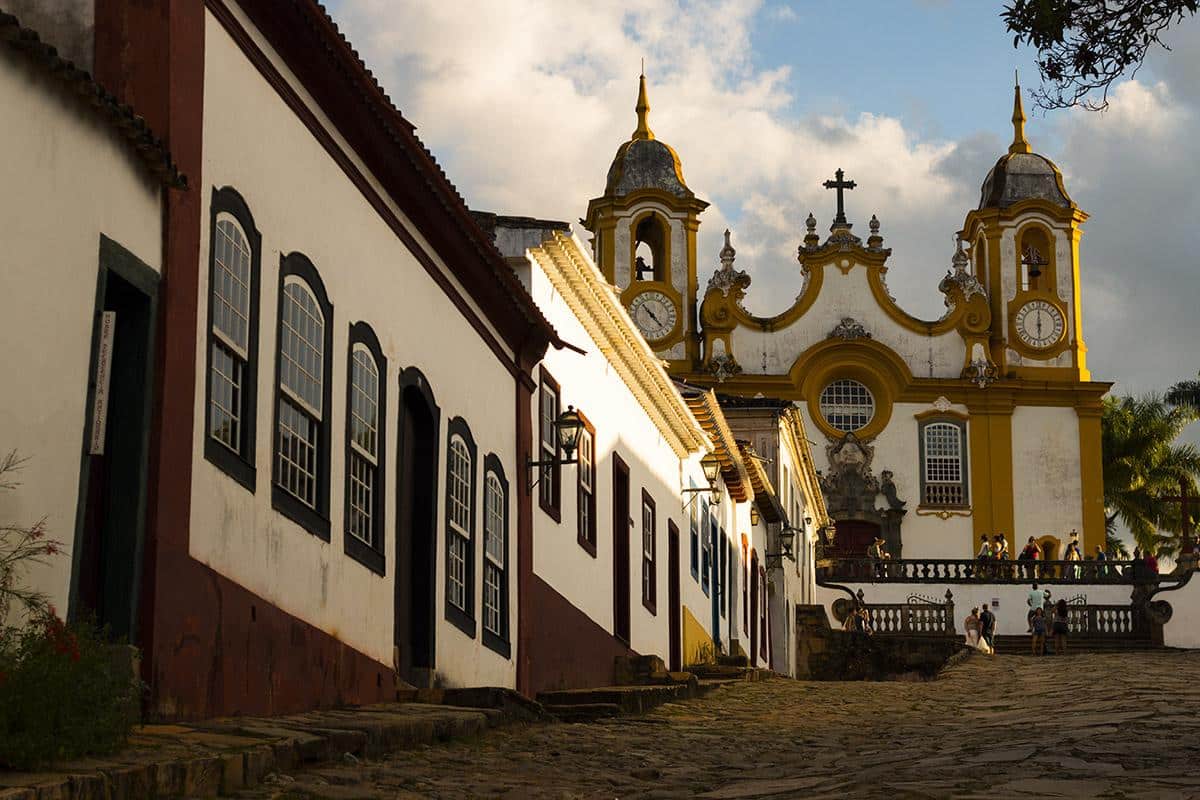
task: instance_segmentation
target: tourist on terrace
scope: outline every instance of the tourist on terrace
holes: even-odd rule
[[[1024,562],[1022,571],[1026,577],[1037,577],[1036,572],[1036,563],[1041,557],[1041,549],[1032,535],[1018,557],[1018,561]]]
[[[1095,548],[1095,560],[1098,562],[1105,562],[1108,558],[1101,545],[1097,545]],[[1102,578],[1108,575],[1108,566],[1101,564],[1097,568],[1097,575]]]
[[[1038,656],[1044,655],[1045,647],[1046,630],[1045,617],[1042,609],[1039,606],[1031,619],[1031,655]]]
[[[1068,621],[1068,606],[1066,600],[1060,598],[1055,606],[1052,630],[1054,642],[1054,655],[1066,654],[1066,640],[1069,628]]]
[[[964,622],[965,638],[965,643],[972,648],[978,649],[980,641],[980,624],[979,611],[978,607],[973,607]]]
[[[1079,542],[1079,533],[1075,530],[1071,530],[1071,538],[1066,550],[1065,560],[1069,562],[1077,562],[1082,561],[1082,554]],[[1068,567],[1069,575],[1077,580],[1080,576],[1080,567],[1076,564]]]
[[[891,557],[886,551],[884,539],[877,535],[874,541],[867,551],[868,557],[872,559],[876,577],[881,578],[885,576],[884,566],[883,562]]]

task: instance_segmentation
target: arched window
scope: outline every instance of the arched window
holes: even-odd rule
[[[634,247],[634,262],[631,277],[631,282],[639,280],[667,281],[669,273],[669,227],[665,219],[657,213],[649,213],[638,221],[634,229],[633,243]]]
[[[255,488],[255,448],[259,285],[261,239],[245,202],[235,190],[225,187],[214,190],[210,208],[209,309],[205,457],[252,492]]]
[[[819,402],[820,411],[827,423],[836,430],[844,432],[854,432],[863,428],[872,421],[875,411],[875,401],[869,389],[859,381],[851,379],[839,379],[826,386],[820,395]]]
[[[939,419],[923,421],[920,426],[921,490],[921,502],[922,506],[945,507],[965,507],[968,503],[966,472],[966,429],[963,421]]]
[[[468,426],[462,418],[456,417],[450,421],[447,454],[446,513],[446,583],[445,588],[446,618],[474,639],[475,633],[474,589],[475,473],[476,447]]]
[[[273,504],[276,509],[314,534],[329,540],[329,464],[331,387],[329,382],[333,310],[316,269],[305,256],[293,252],[281,260],[278,336],[276,425]]]
[[[1049,272],[1052,265],[1050,243],[1044,231],[1037,227],[1030,227],[1021,233],[1020,246],[1020,281],[1022,290],[1036,290],[1047,284],[1049,277]]]
[[[370,326],[361,321],[350,326],[347,401],[345,516],[346,535],[344,542],[345,552],[378,574],[384,574],[384,465],[386,405],[386,362],[377,338]]]
[[[484,540],[482,616],[483,644],[508,659],[511,653],[509,633],[509,595],[507,565],[508,555],[508,487],[499,458],[492,453],[485,458],[484,509]]]

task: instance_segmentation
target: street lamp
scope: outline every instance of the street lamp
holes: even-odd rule
[[[681,494],[695,494],[705,492],[710,492],[710,504],[715,505],[719,504],[720,498],[720,491],[717,484],[720,468],[720,460],[715,453],[710,452],[701,459],[700,465],[708,486],[699,488],[681,488]],[[684,505],[685,509],[695,498]]]
[[[564,454],[563,458],[554,458],[535,461],[527,456],[528,483],[527,490],[532,491],[542,477],[534,477],[536,468],[577,464],[576,451],[583,424],[580,414],[570,404],[566,410],[560,414],[555,423],[558,447],[560,451]]]

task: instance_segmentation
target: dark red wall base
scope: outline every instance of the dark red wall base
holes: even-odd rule
[[[198,562],[190,559],[186,580],[174,584],[173,597],[160,597],[160,609],[173,615],[171,619],[157,618],[153,657],[144,661],[152,693],[148,713],[150,719],[183,721],[230,715],[275,715],[329,707],[395,700],[394,669],[366,656],[328,634],[287,613]]]
[[[614,682],[614,661],[617,656],[633,657],[637,654],[592,620],[537,575],[532,575],[531,580],[532,609],[537,609],[538,618],[530,642],[530,694],[548,690],[608,686]]]

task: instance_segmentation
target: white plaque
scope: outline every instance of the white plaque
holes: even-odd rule
[[[103,311],[101,315],[101,324],[96,369],[96,382],[91,421],[91,437],[89,449],[89,455],[100,455],[104,454],[108,400],[111,373],[112,351],[116,317],[116,311]]]

